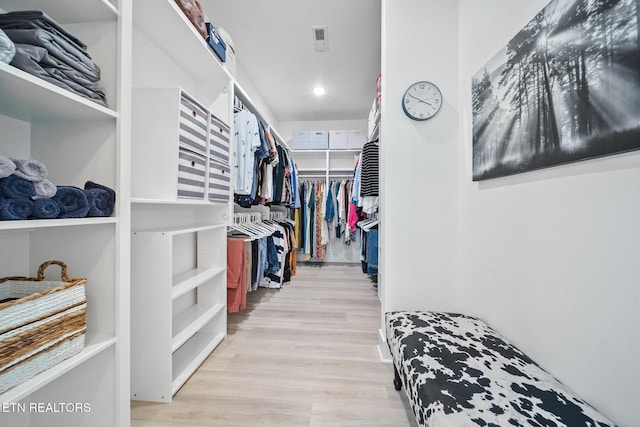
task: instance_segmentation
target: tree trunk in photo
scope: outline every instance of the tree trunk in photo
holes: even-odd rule
[[[548,106],[549,118],[549,127],[551,142],[554,150],[560,148],[560,141],[556,118],[555,115],[555,110],[553,100],[553,96],[551,90],[551,86],[548,65],[545,53],[545,57],[542,64],[543,68],[544,76],[544,89],[545,89]]]
[[[534,141],[534,150],[536,154],[539,154],[542,143],[542,132],[541,134],[542,119],[543,99],[541,93],[540,87],[539,70],[539,63],[536,63],[535,70],[535,78],[536,100],[536,105],[537,109],[536,114],[536,129]]]
[[[637,34],[636,36],[637,40],[637,45],[639,52],[640,50],[640,0],[636,0],[635,9],[636,7],[636,26]]]

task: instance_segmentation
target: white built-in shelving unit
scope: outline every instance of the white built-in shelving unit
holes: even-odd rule
[[[135,0],[133,8],[132,164],[132,317],[132,365],[131,398],[135,400],[170,402],[173,396],[226,336],[226,228],[230,217],[232,196],[229,157],[229,136],[233,122],[232,77],[173,0]],[[158,37],[158,28],[168,37]]]
[[[137,307],[133,316],[134,328],[134,339],[144,345],[144,351],[138,349],[139,360],[134,360],[132,374],[133,390],[132,399],[169,402],[171,398],[224,338],[226,334],[226,245],[219,245],[226,240],[226,225],[196,224],[189,227],[164,227],[158,230],[135,231],[132,237],[132,250],[137,256],[132,278],[133,283],[153,283],[153,291],[149,293],[149,286],[133,286],[132,297],[134,301],[146,300],[146,304]]]
[[[87,334],[83,351],[0,395],[0,402],[19,404],[28,409],[32,404],[56,402],[86,404],[84,411],[61,411],[53,415],[42,411],[2,411],[0,424],[4,426],[129,426],[129,286],[130,195],[129,190],[130,83],[131,2],[112,0],[68,0],[52,2],[47,0],[0,0],[0,9],[5,12],[40,9],[87,45],[89,54],[102,71],[101,85],[106,93],[108,107],[104,107],[6,64],[0,65],[0,155],[17,158],[34,158],[44,163],[48,170],[48,179],[55,184],[82,187],[88,179],[117,190],[117,202],[114,216],[106,218],[0,221],[2,255],[0,259],[0,276],[34,276],[41,262],[53,259],[64,261],[70,276],[87,278]],[[57,270],[46,273],[55,281]]]
[[[338,150],[326,149],[324,150],[293,150],[292,152],[295,159],[300,177],[310,176],[321,179],[323,178],[328,181],[333,178],[347,178],[353,175],[357,157],[362,149],[342,149]]]

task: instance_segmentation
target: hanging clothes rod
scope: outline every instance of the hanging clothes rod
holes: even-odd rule
[[[256,115],[264,124],[269,125],[272,134],[278,144],[290,152],[291,150],[289,146],[276,130],[271,125],[258,110],[253,102],[250,98],[238,84],[234,81],[234,97],[238,99],[239,103],[246,109]],[[235,98],[234,103],[235,105]]]

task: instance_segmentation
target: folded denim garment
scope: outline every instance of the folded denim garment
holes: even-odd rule
[[[6,35],[12,40],[14,44],[26,44],[45,48],[48,52],[50,56],[85,75],[87,79],[95,82],[100,79],[100,69],[85,52],[79,49],[72,44],[67,42],[61,37],[47,31],[40,29],[4,29]]]
[[[104,92],[100,91],[95,91],[90,88],[79,85],[73,81],[65,78],[66,74],[56,72],[57,65],[54,59],[49,56],[47,50],[41,47],[30,45],[16,44],[16,54],[11,63],[15,67],[55,85],[89,99],[101,105],[106,106],[106,102]]]
[[[67,31],[55,21],[43,12],[35,10],[33,11],[15,11],[4,14],[0,14],[0,28],[5,29],[20,29],[39,28],[44,29],[65,39],[67,42],[72,43],[82,50],[86,50],[87,46],[80,40]]]
[[[13,42],[8,38],[4,32],[0,28],[0,62],[7,64],[9,64],[15,54],[15,47]]]

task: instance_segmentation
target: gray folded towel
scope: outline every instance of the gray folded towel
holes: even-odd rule
[[[44,164],[34,159],[11,159],[15,163],[16,169],[14,174],[26,180],[33,182],[39,182],[46,178],[48,172]]]
[[[33,200],[51,198],[55,196],[57,189],[57,187],[51,182],[46,178],[41,181],[33,183],[36,191],[36,193],[32,198]]]
[[[0,178],[4,178],[14,173],[16,166],[14,162],[9,158],[2,156],[0,156]]]

